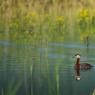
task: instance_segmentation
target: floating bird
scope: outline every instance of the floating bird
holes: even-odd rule
[[[76,59],[75,69],[76,71],[76,80],[80,80],[80,70],[88,70],[92,68],[93,66],[93,65],[86,63],[80,63],[80,54],[77,54],[75,55]]]
[[[76,54],[75,56],[76,58],[76,62],[75,67],[76,69],[78,65],[79,66],[81,70],[88,70],[92,68],[94,66],[88,63],[80,63],[80,54]]]

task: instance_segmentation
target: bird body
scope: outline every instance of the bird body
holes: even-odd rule
[[[93,65],[86,63],[80,63],[80,55],[78,54],[74,56],[76,56],[76,59],[75,68],[76,76],[76,80],[80,80],[80,70],[88,70],[92,68],[93,67],[95,67]]]
[[[93,65],[86,63],[81,63],[80,65],[80,69],[84,70],[82,69],[87,70],[88,70],[92,68],[93,66]]]
[[[76,55],[76,61],[75,68],[78,69],[78,68],[82,70],[88,70],[92,68],[94,66],[88,63],[80,63],[80,55]]]

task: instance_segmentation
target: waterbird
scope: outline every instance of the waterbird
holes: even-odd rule
[[[88,70],[92,68],[93,66],[93,65],[86,63],[80,63],[80,54],[77,54],[75,55],[76,59],[75,67],[76,75],[76,80],[80,80],[80,70]]]
[[[76,62],[75,67],[76,69],[78,65],[79,66],[81,70],[88,70],[92,68],[94,66],[88,63],[80,63],[80,54],[76,54],[75,56],[76,58]]]

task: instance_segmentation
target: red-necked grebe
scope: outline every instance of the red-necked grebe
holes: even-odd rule
[[[94,66],[88,63],[80,63],[80,54],[76,54],[75,56],[76,58],[76,60],[75,69],[78,65],[80,68],[80,69],[84,70],[88,70],[92,68]]]
[[[80,70],[88,70],[92,68],[93,66],[93,65],[86,63],[80,63],[80,54],[77,54],[75,55],[76,59],[75,69],[76,71],[76,80],[80,80]]]

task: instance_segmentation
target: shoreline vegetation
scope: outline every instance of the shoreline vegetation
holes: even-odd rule
[[[92,34],[94,34],[95,27],[94,29],[95,23],[95,13],[94,0],[86,0],[88,1],[80,0],[58,0],[36,0],[1,0],[0,3],[0,40],[10,40],[14,42],[17,41],[31,41],[29,42],[36,41],[44,40],[53,41],[64,41],[64,39],[65,35],[78,32],[80,33],[80,35],[79,39],[82,40],[90,34],[94,35]]]

